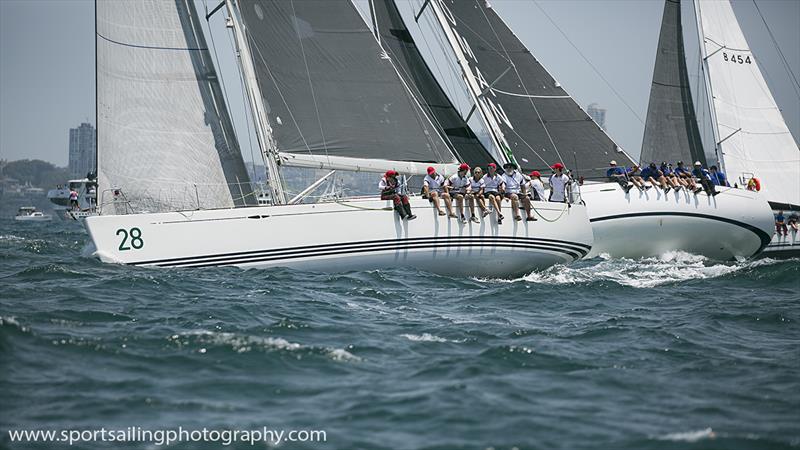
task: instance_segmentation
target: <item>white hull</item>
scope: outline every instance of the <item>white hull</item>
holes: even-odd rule
[[[634,187],[627,195],[616,183],[585,184],[581,189],[581,196],[587,206],[595,241],[589,257],[607,254],[613,257],[635,258],[660,256],[667,252],[679,250],[720,260],[751,257],[762,251],[770,241],[773,228],[773,217],[768,203],[760,194],[740,189],[717,187],[720,192],[715,198],[702,192],[696,195],[684,190],[666,193],[655,187],[642,193]]]
[[[248,268],[280,266],[308,270],[332,272],[399,267],[411,267],[446,275],[488,277],[510,277],[582,258],[592,247],[592,234],[585,207],[578,205],[568,208],[562,204],[535,202],[536,211],[551,221],[515,222],[504,203],[505,222],[499,226],[493,213],[480,223],[463,224],[456,220],[438,216],[426,199],[412,198],[412,207],[418,218],[412,221],[400,220],[395,212],[387,209],[389,202],[375,199],[352,199],[340,202],[127,215],[89,217],[84,222],[96,249],[95,253],[102,261],[147,266],[194,267],[229,265]],[[141,236],[141,240],[132,244],[131,233]]]

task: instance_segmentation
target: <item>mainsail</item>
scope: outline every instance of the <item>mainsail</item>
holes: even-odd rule
[[[455,21],[454,30],[461,38],[471,58],[471,66],[486,92],[485,97],[500,125],[509,149],[522,168],[528,170],[542,167],[561,161],[571,166],[576,157],[581,175],[602,178],[610,160],[615,159],[620,164],[633,164],[632,160],[614,142],[580,107],[521,42],[485,0],[443,0],[443,4]]]
[[[680,0],[665,0],[665,4],[651,89],[640,160],[645,163],[653,161],[668,161],[672,162],[683,160],[689,163],[699,160],[705,165],[706,161],[692,99],[684,48]]]
[[[494,160],[454,106],[439,84],[420,52],[397,7],[395,0],[375,0],[373,9],[382,44],[414,91],[417,98],[424,102],[428,109],[429,113],[454,147],[461,160],[473,166],[482,166]]]
[[[391,61],[383,51],[350,0],[289,0],[285,1],[250,0],[240,2],[240,9],[254,62],[259,86],[268,110],[268,114],[278,151],[336,158],[367,158],[387,160],[454,163],[455,157],[431,121],[403,83]]]
[[[98,201],[111,201],[111,188],[120,188],[135,210],[162,211],[203,208],[224,208],[253,203],[249,180],[224,102],[218,78],[211,62],[193,0],[96,0],[98,146]]]
[[[800,149],[791,134],[758,66],[758,61],[751,51],[728,1],[696,0],[696,9],[698,13],[704,49],[705,63],[713,99],[713,112],[712,117],[716,117],[717,144],[720,161],[731,180],[742,184],[753,175],[760,179],[763,193],[769,202],[799,206],[800,202]]]

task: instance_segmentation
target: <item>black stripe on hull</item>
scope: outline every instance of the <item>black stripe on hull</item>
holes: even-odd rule
[[[759,249],[751,256],[758,254],[771,242],[772,236],[760,229],[752,225],[732,219],[716,216],[698,213],[680,212],[644,212],[640,213],[630,213],[607,216],[596,218],[590,218],[590,223],[634,217],[672,216],[700,218],[722,222],[740,227],[753,233],[758,236],[761,242]]]
[[[449,238],[417,238],[398,240],[368,241],[351,244],[329,244],[269,250],[265,250],[201,256],[144,261],[129,263],[135,265],[154,265],[168,267],[200,267],[286,260],[324,256],[377,252],[414,250],[423,249],[483,248],[511,248],[544,250],[562,253],[574,259],[579,259],[586,255],[591,247],[584,244],[546,239],[516,238],[499,237],[490,239],[475,237],[453,237]]]

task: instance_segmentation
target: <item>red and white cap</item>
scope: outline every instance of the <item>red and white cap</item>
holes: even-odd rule
[[[563,169],[564,167],[564,165],[562,163],[558,162],[551,166],[552,169]]]
[[[431,166],[432,167],[428,167],[427,170],[428,175],[430,175],[436,172],[435,168]]]
[[[463,163],[461,164],[460,165],[458,171],[468,171],[470,168],[469,164]]]

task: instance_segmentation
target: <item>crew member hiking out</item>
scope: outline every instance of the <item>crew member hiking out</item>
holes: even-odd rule
[[[609,164],[610,166],[606,173],[606,175],[609,181],[614,181],[618,183],[624,191],[625,193],[629,192],[632,186],[629,182],[625,168],[617,166],[617,162],[613,159]]]
[[[692,175],[697,178],[700,182],[703,188],[709,196],[715,196],[720,192],[716,191],[714,184],[711,181],[710,174],[708,170],[702,167],[702,163],[699,161],[694,162],[694,170],[692,171]]]
[[[458,172],[447,179],[444,185],[445,195],[445,201],[449,213],[449,217],[454,218],[458,217],[462,223],[466,223],[467,220],[464,214],[464,201],[467,190],[470,184],[467,174],[470,168],[468,164],[463,163],[458,167]],[[452,208],[452,200],[448,201],[450,199],[455,199],[458,210],[458,216],[455,215]]]
[[[489,206],[493,207],[497,215],[497,220],[498,224],[501,224],[504,217],[501,212],[501,207],[502,197],[501,192],[503,188],[503,183],[502,176],[497,173],[497,167],[495,163],[487,163],[488,173],[483,178],[483,188],[484,196],[489,202]]]
[[[531,214],[531,204],[528,196],[526,187],[527,181],[523,175],[517,171],[517,165],[509,162],[503,165],[505,172],[502,176],[503,186],[502,186],[504,197],[509,199],[511,203],[514,220],[518,221],[522,220],[519,210],[519,203],[522,202],[527,215],[527,220],[532,221],[536,220]]]
[[[475,213],[475,203],[477,202],[482,214],[482,217],[486,217],[489,213],[486,207],[484,197],[484,186],[483,173],[481,167],[475,167],[472,171],[472,175],[469,179],[470,183],[468,187],[466,196],[470,212],[470,220],[475,223],[480,223]]]
[[[393,170],[388,170],[379,183],[379,187],[382,200],[393,200],[394,209],[400,217],[402,219],[414,220],[417,217],[412,213],[408,196],[400,193],[400,187],[397,178],[399,173]]]
[[[443,187],[445,180],[443,176],[437,173],[434,167],[427,167],[427,174],[423,181],[423,190],[422,192],[423,198],[427,198],[435,207],[439,216],[447,215],[442,209],[440,205],[440,198],[444,197]],[[449,194],[445,197],[447,205],[449,203]]]

